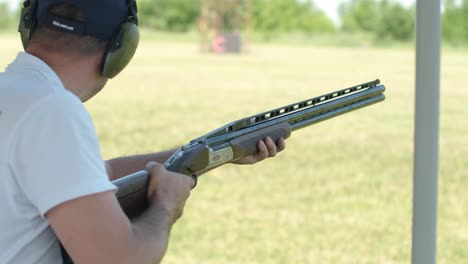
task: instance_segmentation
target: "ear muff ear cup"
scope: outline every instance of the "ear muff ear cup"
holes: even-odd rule
[[[37,0],[26,0],[23,4],[23,9],[22,7],[21,14],[19,23],[18,32],[20,33],[22,44],[25,51],[26,49],[28,44],[31,36],[34,31],[36,24],[36,14],[37,3],[36,5]]]
[[[129,63],[133,57],[137,49],[139,42],[139,32],[137,24],[130,21],[123,24],[120,31],[115,36],[110,43],[103,62],[103,67],[102,71],[103,75],[109,78],[113,78],[123,70]]]

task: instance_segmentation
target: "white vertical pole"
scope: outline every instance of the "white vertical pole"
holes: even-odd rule
[[[437,213],[438,171],[438,163],[439,113],[440,76],[441,10],[440,0],[417,0],[416,27],[416,95],[415,118],[414,151],[413,213],[412,248],[412,264],[436,264],[436,235]]]

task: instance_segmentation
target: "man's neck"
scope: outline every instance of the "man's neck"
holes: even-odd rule
[[[66,89],[73,93],[83,101],[87,100],[97,92],[100,78],[103,77],[98,75],[100,62],[101,62],[101,56],[96,55],[92,56],[85,56],[69,54],[65,55],[61,53],[51,52],[50,51],[44,52],[34,48],[35,47],[28,47],[27,52],[39,58],[45,62],[57,75]]]

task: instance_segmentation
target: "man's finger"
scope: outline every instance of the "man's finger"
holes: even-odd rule
[[[275,144],[271,138],[269,137],[268,136],[265,140],[265,141],[268,151],[269,154],[267,155],[270,157],[275,157],[277,153],[277,148]]]
[[[150,174],[151,173],[153,166],[157,165],[157,163],[155,162],[150,162],[146,164],[146,172],[147,170]]]
[[[268,151],[268,149],[264,141],[262,140],[261,139],[258,143],[258,149],[259,151],[257,155],[257,161],[261,161],[267,158],[269,154]]]
[[[147,197],[149,201],[153,200],[153,196],[155,195],[157,186],[161,185],[160,184],[160,176],[159,178],[160,173],[160,169],[163,169],[161,165],[155,162],[150,162],[146,164],[146,171],[147,171],[149,175],[150,183],[148,187]]]
[[[279,138],[276,144],[277,150],[277,152],[280,152],[284,150],[286,146],[285,147],[285,142],[284,138],[280,138],[280,140]]]

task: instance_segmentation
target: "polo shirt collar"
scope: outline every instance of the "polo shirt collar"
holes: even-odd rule
[[[13,62],[7,67],[5,71],[14,71],[33,70],[38,72],[44,77],[50,81],[56,83],[62,87],[64,86],[60,79],[54,71],[43,61],[39,58],[31,54],[23,52],[19,52],[17,56]]]

